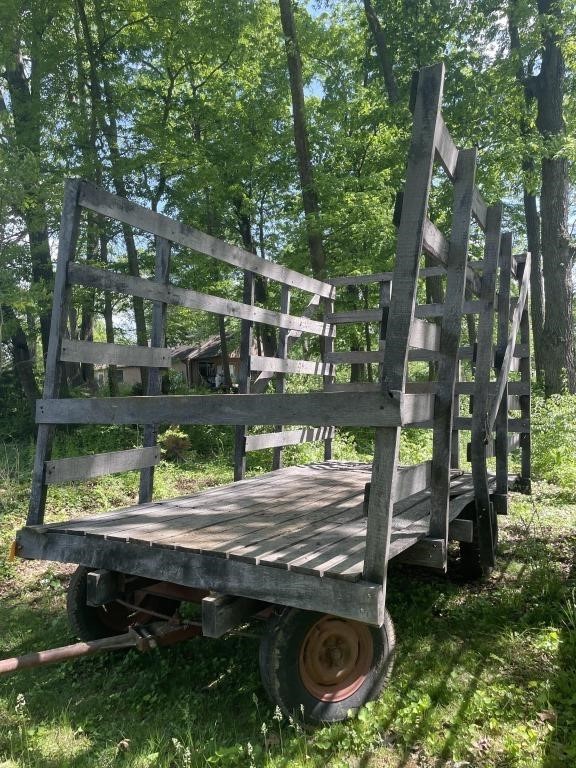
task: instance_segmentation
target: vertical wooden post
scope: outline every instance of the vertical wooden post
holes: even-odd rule
[[[50,331],[46,362],[43,395],[44,400],[58,398],[61,384],[62,368],[60,361],[61,342],[66,329],[70,291],[67,279],[67,266],[75,257],[81,211],[78,202],[81,180],[69,179],[65,182],[64,196],[60,227],[58,253],[54,289]],[[46,500],[45,463],[50,457],[55,427],[41,423],[38,429],[35,458],[27,521],[28,525],[42,524],[43,520]]]
[[[167,285],[169,281],[171,245],[170,241],[157,236],[156,241],[155,274],[155,281],[163,285]],[[151,347],[164,347],[166,343],[166,330],[167,304],[163,302],[153,302],[152,314]],[[154,466],[142,468],[140,475],[139,500],[141,504],[151,501],[153,493],[154,471]],[[152,396],[161,395],[161,371],[157,368],[148,368],[146,395]],[[153,425],[144,425],[143,447],[151,447],[157,444],[157,427]]]
[[[451,446],[454,394],[458,368],[458,354],[461,335],[463,302],[465,293],[468,247],[475,177],[476,157],[477,153],[475,149],[459,151],[455,173],[452,223],[447,262],[447,279],[441,328],[440,355],[437,386],[434,403],[434,422],[433,443],[430,536],[448,541],[450,480]],[[446,547],[444,553],[444,568],[446,568]]]
[[[497,520],[493,512],[488,481],[486,447],[491,436],[485,432],[488,412],[488,393],[491,373],[494,361],[493,335],[497,269],[500,249],[502,205],[488,207],[485,237],[484,260],[480,299],[482,308],[479,320],[474,395],[474,407],[472,416],[471,459],[476,508],[476,516],[480,557],[483,566],[492,567],[495,563],[495,541]]]
[[[407,371],[410,331],[414,315],[419,267],[435,152],[435,136],[441,105],[444,75],[444,66],[440,64],[422,70],[419,78],[403,205],[398,235],[396,262],[387,328],[381,384],[381,391],[391,397],[397,397],[404,391]],[[400,428],[376,428],[375,447],[369,501],[363,578],[382,585],[384,598],[392,517],[396,490]]]
[[[450,469],[460,469],[460,431],[456,428],[453,427],[451,434],[450,459]],[[460,416],[460,394],[455,391],[453,399],[453,414],[452,419],[453,421]],[[462,367],[459,359],[456,368],[456,382],[461,381],[461,371]]]
[[[324,363],[328,355],[334,351],[335,338],[332,335],[327,337],[321,337],[320,342],[322,346],[322,359]],[[330,461],[333,457],[333,439],[329,438],[324,441],[324,461]],[[334,313],[335,303],[333,299],[324,299],[322,303],[323,304],[324,316]],[[335,376],[333,374],[328,376],[323,376],[323,386],[325,390],[329,385],[335,381]]]
[[[280,313],[286,314],[290,314],[290,303],[291,295],[289,286],[282,284],[281,291]],[[277,352],[277,356],[282,359],[286,359],[287,355],[287,342],[288,330],[284,328],[280,328]],[[275,470],[282,468],[282,446],[278,446],[273,449],[273,458],[272,469]],[[285,374],[281,373],[277,373],[275,381],[275,388],[277,393],[284,394],[286,386]],[[284,428],[280,424],[275,431],[282,432]]]
[[[253,322],[248,320],[242,320],[241,325],[240,358],[238,381],[238,393],[247,394],[250,390],[250,357],[252,350],[252,344]],[[246,467],[246,452],[245,447],[246,425],[236,425],[235,432],[234,481],[244,479]],[[252,306],[254,302],[254,274],[250,271],[244,270],[243,303]]]
[[[529,431],[520,435],[521,447],[521,461],[520,490],[524,493],[531,494],[531,433]],[[530,425],[531,411],[531,396],[530,392],[531,374],[531,360],[529,352],[526,357],[520,359],[520,370],[521,380],[527,388],[527,392],[520,395],[520,402],[521,418]],[[520,323],[520,343],[530,350],[530,324],[529,297],[527,297]],[[517,278],[520,283],[523,277],[526,255],[524,255],[522,261],[518,260],[518,271]]]
[[[503,357],[507,347],[510,324],[510,295],[512,248],[512,237],[510,233],[503,233],[501,247],[500,274],[498,300],[498,320],[497,345],[495,359],[496,375],[500,373]],[[496,494],[494,498],[495,510],[497,514],[507,514],[508,510],[508,386],[506,381],[495,424],[496,488]]]

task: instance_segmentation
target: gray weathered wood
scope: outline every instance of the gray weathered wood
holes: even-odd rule
[[[323,282],[259,257],[238,247],[227,243],[159,213],[150,210],[125,199],[111,194],[105,190],[89,182],[82,182],[79,203],[84,207],[137,228],[151,233],[167,240],[234,266],[291,286],[326,297],[333,297],[333,287]]]
[[[391,284],[394,272],[381,272],[372,274],[360,275],[342,276],[330,278],[325,281],[334,286],[339,287],[353,285],[366,285],[386,282]],[[420,278],[433,277],[442,277],[445,273],[445,268],[441,266],[425,267],[420,270],[419,274]]]
[[[369,309],[367,310],[351,310],[344,312],[338,312],[326,317],[327,321],[338,325],[345,324],[372,322],[381,322],[382,311],[378,309]],[[415,308],[415,317],[422,319],[431,318],[441,318],[444,313],[444,304],[418,304]],[[463,308],[464,314],[475,314],[480,312],[480,302],[476,301],[466,301]]]
[[[170,242],[157,236],[156,241],[155,266],[155,281],[162,286],[168,286],[170,274],[171,246]],[[167,303],[157,301],[153,303],[152,314],[151,339],[151,348],[164,348],[166,341]],[[139,489],[139,503],[145,503],[151,500],[153,495],[154,475],[154,467],[150,466],[142,469],[140,476]],[[161,378],[159,367],[153,367],[148,373],[146,384],[146,395],[151,396],[161,395]],[[155,446],[157,441],[157,427],[153,424],[145,424],[142,444],[146,447]]]
[[[84,564],[91,568],[116,569],[120,562],[125,572],[157,580],[159,572],[168,581],[198,588],[311,610],[315,610],[377,625],[383,622],[384,598],[381,585],[365,582],[351,583],[334,579],[323,580],[313,576],[206,555],[67,534],[37,532],[32,528],[26,528],[17,533],[21,556],[25,558]]]
[[[441,570],[445,570],[445,564],[447,557],[447,548],[444,539],[430,537],[421,539],[408,548],[401,552],[395,559],[398,562]]]
[[[303,360],[283,359],[279,357],[268,357],[253,355],[250,358],[251,371],[268,371],[283,374],[300,374],[324,376],[332,375],[333,369],[331,365],[319,361]]]
[[[60,360],[67,362],[79,362],[97,364],[109,364],[125,366],[169,368],[171,364],[172,350],[165,348],[157,348],[118,344],[112,344],[97,342],[78,341],[69,339],[62,339]]]
[[[72,283],[84,285],[160,302],[237,318],[244,320],[263,323],[277,327],[311,333],[322,336],[333,334],[332,329],[325,324],[302,317],[292,316],[231,300],[200,293],[189,289],[178,288],[172,285],[162,286],[149,280],[78,264],[71,264],[69,270],[69,278]]]
[[[501,245],[499,286],[497,303],[498,313],[497,346],[495,357],[497,375],[501,373],[504,352],[507,345],[510,317],[511,264],[512,252],[512,234],[507,232],[502,235]],[[496,492],[498,496],[498,504],[497,513],[505,515],[508,511],[508,427],[508,375],[506,377],[503,394],[495,420],[496,486]]]
[[[245,396],[249,393],[251,388],[250,359],[253,335],[253,325],[251,320],[245,318],[241,325],[240,354],[240,364],[238,376],[238,390],[240,394]],[[234,479],[238,482],[244,478],[246,469],[246,452],[245,443],[247,431],[247,421],[239,418],[235,423]],[[255,277],[253,272],[245,270],[243,278],[243,301],[245,305],[253,307],[255,296]]]
[[[403,391],[406,379],[409,344],[417,292],[419,260],[422,252],[430,186],[434,159],[436,126],[441,105],[444,69],[442,64],[421,70],[418,86],[403,205],[398,235],[396,262],[386,335],[387,340],[382,371],[382,392],[386,395],[398,391]],[[373,468],[369,503],[363,577],[367,580],[382,584],[385,590],[391,527],[396,490],[400,429],[376,429]]]
[[[438,384],[434,415],[432,489],[431,500],[430,537],[440,539],[447,545],[448,538],[452,424],[455,386],[458,368],[458,353],[460,342],[466,278],[468,247],[476,162],[476,150],[462,150],[458,155],[454,173],[454,197],[450,244],[447,261],[446,294],[441,329],[440,357],[437,376]],[[446,554],[447,547],[445,545],[439,552]],[[443,569],[448,565],[444,562]]]
[[[529,383],[521,381],[508,381],[508,390],[510,394],[523,396],[529,394],[530,388]],[[466,395],[474,395],[475,382],[461,381],[456,384],[456,389],[458,393]],[[490,382],[488,388],[489,393],[492,395],[496,392],[496,382]]]
[[[288,331],[285,329],[280,329],[279,334],[277,353],[277,358],[285,362],[287,357],[287,337]],[[289,314],[290,310],[291,294],[289,286],[283,285],[281,290],[280,311],[284,314]],[[279,394],[284,394],[286,390],[286,378],[284,370],[277,373],[275,380],[275,391]],[[273,450],[272,469],[277,470],[281,468],[283,463],[282,458],[282,445],[277,445]],[[276,428],[276,432],[282,432],[284,427],[280,426]],[[249,450],[247,444],[245,450]],[[252,368],[252,357],[250,367]]]
[[[246,452],[266,449],[290,445],[295,445],[307,442],[313,442],[322,441],[334,437],[335,433],[334,429],[330,427],[322,427],[316,428],[309,427],[296,430],[291,430],[287,431],[246,436],[245,447]]]
[[[475,494],[480,559],[485,567],[493,567],[495,562],[494,539],[494,527],[497,523],[492,507],[487,479],[486,442],[489,438],[486,429],[486,423],[488,411],[488,387],[494,360],[493,348],[494,309],[496,294],[496,279],[500,247],[502,209],[500,205],[488,208],[484,255],[485,266],[482,277],[482,286],[480,298],[484,305],[484,310],[479,317],[474,398],[474,408],[472,420],[471,460]]]
[[[442,115],[439,115],[437,123],[435,143],[437,156],[450,179],[454,181],[457,171],[458,150],[443,119]]]
[[[160,463],[160,447],[146,447],[77,457],[72,457],[47,461],[45,468],[46,485],[60,484],[110,474],[139,469]]]
[[[230,595],[210,595],[202,599],[202,632],[205,637],[219,638],[266,607],[266,603],[245,598],[241,598]]]
[[[484,232],[487,226],[487,215],[488,207],[477,187],[474,188],[473,206],[472,208],[475,220]]]
[[[459,519],[453,520],[449,525],[449,540],[458,541],[468,543],[473,543],[473,520]]]
[[[80,215],[78,200],[80,184],[79,180],[66,180],[61,218],[58,253],[53,295],[53,301],[49,339],[46,361],[43,395],[44,399],[58,398],[62,371],[60,361],[60,345],[65,333],[68,315],[69,289],[66,278],[67,274],[67,265],[74,259],[78,235]],[[44,473],[45,461],[49,459],[53,440],[53,428],[48,425],[40,425],[36,436],[36,447],[27,520],[29,524],[38,524],[43,521],[46,498],[46,489]]]
[[[529,354],[520,361],[521,384],[525,387],[520,398],[520,406],[521,416],[529,425],[531,417],[531,362]],[[520,487],[523,492],[530,493],[531,489],[531,439],[530,430],[522,436],[521,447],[521,458]],[[530,350],[530,314],[527,300],[526,299],[520,322],[520,342],[526,349]],[[528,252],[517,257],[518,267],[518,277],[522,280],[526,262],[529,256]]]
[[[522,315],[528,294],[531,262],[529,253],[526,262],[525,262],[519,297],[513,314],[511,326],[507,342],[506,348],[502,357],[501,369],[498,376],[496,387],[496,392],[492,400],[488,414],[488,423],[490,431],[493,428],[500,403],[505,391],[509,372],[512,359],[516,345],[516,338],[520,325]]]
[[[327,354],[334,352],[334,336],[324,337],[321,341],[321,349],[322,359],[325,360]],[[324,461],[332,460],[333,452],[333,436],[329,436],[324,442]],[[329,373],[323,377],[323,390],[328,392],[335,379],[334,368],[332,365]],[[328,315],[334,312],[334,299],[323,299],[324,320],[326,321]]]
[[[434,395],[413,395],[394,392],[390,395],[382,393],[359,393],[352,401],[346,393],[320,393],[294,394],[247,395],[239,394],[139,397],[42,400],[37,402],[37,423],[42,424],[136,424],[220,424],[224,425],[293,424],[352,426],[399,426],[427,420],[432,417]]]

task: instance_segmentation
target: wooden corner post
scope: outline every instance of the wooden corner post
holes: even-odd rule
[[[61,217],[58,253],[53,296],[53,302],[48,350],[46,359],[43,400],[55,399],[59,396],[62,372],[60,360],[61,345],[66,329],[69,299],[69,286],[67,277],[68,265],[75,257],[80,217],[80,209],[78,202],[81,182],[77,179],[68,179],[65,183],[63,206]],[[45,463],[50,457],[54,433],[54,426],[46,424],[39,424],[38,431],[27,522],[28,526],[43,523],[46,498]]]
[[[413,129],[409,153],[403,206],[397,241],[397,255],[387,327],[387,338],[384,354],[381,387],[382,393],[392,398],[399,397],[405,388],[411,326],[414,318],[420,255],[421,257],[435,152],[435,138],[441,108],[444,74],[443,63],[421,70],[416,98]],[[400,427],[376,428],[374,456],[368,512],[366,543],[363,578],[381,585],[385,593],[392,516],[396,489]]]

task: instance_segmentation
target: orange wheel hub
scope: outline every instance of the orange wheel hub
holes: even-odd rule
[[[299,671],[302,682],[309,693],[319,700],[334,702],[342,701],[358,690],[363,683],[371,667],[373,659],[373,644],[371,632],[367,625],[330,616],[325,616],[315,623],[308,632],[302,645],[299,660]]]

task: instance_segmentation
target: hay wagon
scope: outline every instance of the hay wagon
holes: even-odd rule
[[[216,638],[255,614],[268,621],[259,656],[264,686],[285,713],[302,710],[308,722],[335,721],[379,694],[389,672],[394,644],[394,630],[386,608],[387,569],[392,560],[445,571],[449,540],[460,542],[462,560],[477,573],[494,565],[498,515],[507,513],[509,449],[521,449],[520,486],[530,489],[529,253],[513,257],[511,234],[501,231],[502,206],[486,204],[475,184],[476,150],[456,148],[440,112],[444,69],[440,64],[421,71],[414,102],[414,121],[398,230],[395,271],[318,280],[271,262],[79,180],[67,181],[62,216],[51,331],[43,399],[37,405],[38,436],[28,523],[17,533],[16,552],[19,557],[79,564],[67,595],[70,620],[86,651],[116,644],[147,646],[195,632]],[[171,363],[163,329],[169,304],[239,319],[242,330],[239,392],[234,394],[163,395],[160,374]],[[160,461],[157,427],[169,424],[233,425],[235,436],[235,483],[170,500],[153,498],[154,465]],[[152,301],[151,345],[147,347],[93,343],[66,338],[69,295],[78,286]],[[83,209],[155,237],[156,271],[149,278],[126,275],[74,260]],[[65,522],[43,522],[48,486],[125,470],[140,471],[139,503],[129,508]],[[60,391],[61,366],[69,362],[135,365],[147,370],[146,396],[63,398]],[[244,272],[242,302],[181,288],[170,283],[170,256],[173,249],[188,249]],[[142,447],[119,452],[53,459],[50,448],[58,425],[142,424]],[[332,444],[338,427],[369,427],[375,431],[372,464],[333,461]],[[429,198],[435,162],[453,184],[451,233],[445,237],[429,218]],[[409,466],[399,465],[400,432],[407,428],[431,431],[431,460]],[[352,323],[379,325],[379,347],[371,351],[347,351],[338,342],[337,329]],[[302,466],[282,467],[283,448],[306,441],[323,441],[325,460]],[[256,323],[280,329],[277,356],[255,355],[251,337]],[[273,447],[274,470],[258,477],[245,478],[246,453]],[[280,283],[278,310],[258,306],[254,299],[255,279]],[[371,285],[375,306],[344,310],[338,295]],[[295,373],[320,377],[321,390],[300,394],[286,393],[286,378]],[[342,383],[343,366],[369,363],[379,372],[374,382]],[[321,338],[317,359],[294,359],[289,355],[303,334]],[[177,622],[180,602],[200,603],[201,619],[194,624]],[[471,231],[483,239],[483,257],[470,258]],[[468,473],[460,467],[461,438],[468,433]],[[304,311],[292,315],[290,302],[308,295]],[[495,457],[495,474],[488,473],[488,458]],[[263,391],[272,379],[275,392]]]

